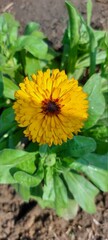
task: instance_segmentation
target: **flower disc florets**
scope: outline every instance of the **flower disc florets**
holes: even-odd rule
[[[59,71],[58,69],[52,70],[52,74],[49,68],[46,72],[38,71],[37,75],[33,74],[32,76],[32,80],[30,80],[26,77],[24,80],[24,83],[20,83],[20,90],[16,91],[15,95],[16,101],[13,107],[15,111],[16,116],[16,120],[21,127],[26,127],[24,133],[28,138],[34,142],[38,141],[37,142],[41,144],[48,144],[50,147],[53,143],[54,145],[60,144],[64,141],[66,142],[68,138],[71,139],[73,138],[74,134],[77,134],[83,126],[85,121],[88,116],[87,112],[88,108],[87,94],[83,92],[82,87],[78,86],[78,81],[73,78],[68,80],[67,76],[64,71]]]

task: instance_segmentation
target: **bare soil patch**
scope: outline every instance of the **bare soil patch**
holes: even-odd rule
[[[108,194],[100,194],[97,198],[96,203],[97,201],[97,210],[96,214],[91,214],[84,213],[80,208],[78,214],[75,219],[70,221],[66,221],[59,217],[57,217],[54,211],[49,209],[41,209],[37,203],[33,201],[31,201],[28,203],[23,202],[19,196],[15,192],[13,188],[9,186],[5,186],[1,185],[0,188],[0,240],[108,240]]]

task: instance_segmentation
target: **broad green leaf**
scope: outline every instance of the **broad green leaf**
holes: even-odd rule
[[[29,22],[26,27],[24,33],[24,35],[32,35],[36,37],[41,39],[45,38],[44,34],[40,31],[40,27],[39,23],[33,22]]]
[[[19,163],[15,164],[15,167],[26,172],[33,174],[36,169],[35,161],[36,159],[36,154],[32,153],[27,153],[24,157],[20,157],[19,159]]]
[[[36,74],[38,70],[42,69],[41,68],[39,59],[38,59],[34,57],[32,57],[34,56],[29,53],[28,52],[25,58],[25,74],[29,76],[31,76],[33,73]]]
[[[3,13],[0,17],[0,31],[3,35],[4,33],[3,42],[5,41],[6,43],[6,40],[8,44],[10,44],[15,45],[17,37],[19,24],[14,18],[11,14],[7,13]]]
[[[0,135],[12,128],[14,124],[15,125],[16,124],[15,121],[14,110],[10,107],[6,109],[2,112],[0,120]]]
[[[83,77],[84,72],[84,68],[79,68],[81,69],[75,69],[75,71],[73,73],[74,78],[78,80],[81,79],[82,75]]]
[[[38,185],[38,181],[37,181],[36,177],[33,176],[25,172],[21,171],[16,171],[14,175],[14,177],[15,181],[23,186],[28,187],[33,187],[37,185]]]
[[[24,201],[28,202],[29,201],[31,197],[30,192],[30,188],[28,187],[26,187],[22,185],[18,184],[14,184],[14,187],[15,189]]]
[[[10,172],[10,170],[11,166],[7,165],[8,166],[2,165],[0,163],[0,184],[10,184],[17,183],[17,182],[12,176]]]
[[[45,173],[46,171],[45,184],[44,182],[43,193],[43,198],[42,196],[43,200],[48,201],[53,201],[54,203],[55,199],[55,195],[54,186],[53,168],[49,167],[47,167]]]
[[[75,200],[71,199],[68,199],[68,202],[66,207],[62,208],[62,210],[59,214],[60,216],[64,218],[64,219],[68,221],[68,220],[72,220],[76,215],[78,211],[78,205]]]
[[[103,113],[104,113],[105,107],[105,99],[102,93],[101,86],[101,82],[102,78],[98,75],[100,74],[94,74],[87,82],[84,86],[84,90],[88,95],[89,105],[89,109],[88,111],[89,115],[88,119],[85,123],[84,128],[88,129],[89,128],[95,125],[100,118]]]
[[[102,39],[105,39],[106,31],[102,30],[96,30],[95,28],[94,32],[96,40],[99,41]]]
[[[16,171],[14,175],[13,176],[14,178],[17,182],[18,183],[26,187],[33,187],[39,185],[42,180],[44,176],[44,171],[42,167],[41,167],[37,170],[36,174],[34,174],[32,175],[26,172],[22,171]]]
[[[50,149],[51,152],[55,152],[60,156],[66,157],[68,156],[75,157],[79,157],[85,155],[85,154],[90,152],[94,152],[96,148],[96,143],[94,139],[89,137],[81,136],[74,136],[74,138],[73,139],[68,141],[65,143],[64,143],[60,146],[55,146]]]
[[[18,40],[18,42],[16,44],[16,51],[19,51],[23,49],[27,50],[30,53],[35,57],[41,59],[45,59],[45,57],[47,53],[48,47],[46,43],[42,40],[37,38],[38,37],[32,36],[21,36]]]
[[[0,69],[2,73],[4,67],[6,63],[6,57],[3,52],[2,54],[0,50]],[[1,44],[2,46],[2,43]]]
[[[9,98],[14,100],[15,99],[14,95],[15,91],[17,91],[19,89],[17,85],[14,83],[8,78],[3,76],[3,81],[4,87],[3,94],[5,98]]]
[[[67,190],[61,178],[56,174],[54,177],[54,181],[55,197],[55,207],[57,214],[61,216],[62,214],[62,210],[68,206],[68,201]]]
[[[0,167],[2,165],[6,166],[4,165],[12,165],[19,162],[19,159],[20,157],[24,157],[25,154],[28,154],[24,151],[20,150],[7,149],[2,150],[4,151],[0,151]]]
[[[107,104],[108,104],[108,78],[104,78],[103,76],[102,81],[102,91],[105,95],[105,99]]]
[[[78,174],[73,172],[65,171],[63,174],[65,180],[67,184],[69,190],[73,195],[76,201],[86,212],[90,213],[94,213],[96,210],[95,204],[94,203],[95,197],[98,193],[98,189],[94,186],[87,180],[82,176],[81,176]]]
[[[16,168],[21,169],[29,173],[33,173],[37,167],[35,166],[36,154],[38,158],[38,156],[36,152],[30,153],[25,152],[25,151],[9,149],[5,149],[1,151],[0,152],[0,183],[10,183],[17,182],[12,176],[13,174],[15,170],[16,172]],[[11,174],[12,172],[12,175]]]
[[[34,22],[29,22],[26,26],[24,33],[25,35],[29,35],[33,32],[39,30],[40,26],[38,23]]]
[[[74,136],[72,143],[71,141],[69,141],[70,149],[69,147],[71,155],[71,156],[76,157],[82,156],[89,152],[94,152],[96,148],[96,143],[94,139],[89,137],[81,136]]]
[[[3,77],[1,71],[0,73],[0,97],[4,96],[3,95]]]
[[[0,166],[3,165],[4,167],[9,166],[10,166],[10,168],[14,167],[14,166],[19,168],[30,173],[33,173],[36,168],[35,164],[34,163],[36,159],[36,156],[38,156],[38,153],[36,152],[29,153],[21,150],[9,149],[5,149],[2,151],[0,151]]]
[[[75,68],[78,69],[88,67],[90,66],[90,58],[88,54],[86,54],[82,57],[78,58],[76,63]],[[96,63],[97,65],[103,63],[105,61],[106,55],[106,51],[101,51],[97,53]]]
[[[97,186],[100,190],[107,192],[108,190],[108,157],[107,153],[106,155],[88,154],[80,158],[72,163],[71,167],[77,171],[82,172]]]
[[[48,51],[45,59],[46,61],[50,61],[59,56],[60,54],[60,53],[55,51],[54,49],[49,46],[48,49]]]
[[[36,200],[42,208],[49,207],[54,209],[54,203],[51,201],[46,201],[42,199],[43,192],[42,187],[42,185],[40,185],[30,188],[31,198]]]

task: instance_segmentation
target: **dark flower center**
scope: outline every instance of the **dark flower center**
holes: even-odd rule
[[[57,115],[60,111],[60,107],[58,103],[58,99],[54,100],[56,101],[50,100],[44,100],[43,103],[43,107],[42,108],[44,113],[49,114],[49,115],[56,114]]]

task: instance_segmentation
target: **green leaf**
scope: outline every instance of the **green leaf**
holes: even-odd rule
[[[7,13],[3,13],[0,17],[0,33],[2,33],[3,39],[2,38],[3,42],[6,42],[6,40],[8,44],[11,43],[9,44],[15,45],[17,37],[19,24],[14,18],[11,14]]]
[[[87,21],[88,27],[90,25],[92,13],[92,2],[93,1],[89,0],[87,2]]]
[[[98,193],[98,189],[89,182],[82,176],[79,175],[79,174],[72,172],[65,171],[63,174],[65,180],[67,184],[69,190],[73,195],[76,201],[86,212],[90,213],[94,213],[96,210],[95,204],[94,203],[94,199],[95,197]]]
[[[4,97],[9,98],[14,100],[15,99],[14,95],[15,91],[17,91],[19,89],[17,85],[14,83],[8,78],[3,76],[3,80],[4,88],[3,93]]]
[[[16,183],[18,181],[13,178],[14,171],[15,173],[17,168],[27,171],[25,172],[33,173],[35,171],[36,167],[34,161],[35,163],[36,157],[37,152],[29,153],[25,152],[25,151],[9,149],[5,149],[1,151],[0,152],[0,183],[8,183],[8,184],[12,183]]]
[[[42,40],[37,38],[38,37],[32,36],[21,36],[18,40],[18,42],[16,44],[17,48],[16,46],[16,51],[20,51],[20,50],[24,49],[28,51],[30,53],[35,57],[41,59],[45,59],[45,57],[47,53],[48,47],[46,43]]]
[[[36,174],[34,174],[32,175],[26,172],[20,171],[16,171],[13,176],[14,178],[17,182],[18,183],[26,187],[33,187],[39,185],[42,180],[44,176],[44,171],[42,166],[37,170]]]
[[[91,76],[95,73],[96,61],[97,50],[98,42],[95,36],[94,30],[89,26],[88,27],[89,38],[90,46],[90,76]]]
[[[29,173],[32,174],[33,174],[36,169],[35,161],[37,156],[36,155],[35,151],[34,153],[27,153],[23,156],[25,157],[20,157],[19,159],[19,163],[15,164],[15,167],[19,169]]]
[[[105,107],[105,101],[104,97],[102,93],[101,83],[102,79],[99,75],[100,74],[94,74],[87,82],[84,86],[84,91],[88,94],[89,106],[89,111],[88,109],[89,116],[88,120],[85,123],[84,128],[88,129],[89,128],[95,125],[100,118],[103,113],[104,113]]]
[[[40,145],[39,148],[39,152],[41,157],[45,157],[47,154],[48,149],[48,145],[46,144],[42,144],[44,145]]]
[[[14,184],[14,187],[15,189],[24,201],[28,202],[29,201],[31,197],[30,192],[30,188],[28,187],[26,187],[22,185],[18,184]]]
[[[96,148],[96,143],[94,139],[89,137],[81,136],[74,136],[74,138],[73,139],[68,141],[65,143],[64,143],[60,146],[55,146],[50,149],[51,152],[55,152],[60,156],[66,157],[68,156],[75,157],[79,157],[85,155],[85,154],[90,152],[94,152]]]
[[[68,29],[69,39],[68,58],[68,63],[67,70],[68,74],[70,74],[74,72],[75,65],[77,58],[77,52],[79,37],[79,29],[80,19],[79,15],[76,10],[74,6],[68,1],[65,1],[66,6],[68,11],[69,19],[69,25]],[[64,50],[65,51],[66,51],[65,47]]]
[[[49,153],[47,157],[46,155],[45,162],[45,166],[49,166],[50,167],[55,165],[56,163],[56,154],[54,153],[50,154]]]
[[[4,107],[2,108],[9,107],[11,104],[11,100],[10,99],[6,99],[2,97],[1,99],[0,97],[0,108],[1,108]]]
[[[108,126],[106,130],[107,130],[107,137],[105,137],[102,139],[96,139],[97,145],[96,153],[99,154],[106,154],[108,151]]]
[[[35,142],[36,143],[30,142],[25,148],[26,151],[29,152],[34,152],[39,150],[39,144]]]
[[[10,172],[10,170],[11,166],[7,166],[9,165],[5,166],[0,164],[0,184],[10,184],[17,183],[17,182],[12,176]]]
[[[45,38],[44,34],[40,31],[40,27],[39,23],[33,22],[29,22],[26,27],[24,33],[24,35],[32,35],[36,37],[41,39]]]
[[[30,188],[31,198],[35,199],[39,204],[42,208],[49,207],[54,209],[54,203],[51,201],[46,201],[42,199],[42,193],[43,195],[42,186],[40,183],[40,185]]]
[[[0,139],[0,150],[4,150],[3,149],[8,147],[8,142],[7,138],[2,139],[4,138]]]
[[[90,66],[90,58],[88,54],[86,54],[82,57],[78,58],[77,63],[76,61],[76,66],[74,66],[78,69],[88,67]],[[105,51],[101,51],[97,53],[96,64],[96,65],[100,64],[104,62],[106,57],[106,52]]]
[[[28,52],[25,58],[25,74],[29,76],[30,76],[34,73],[38,73],[36,72],[41,69],[40,62],[38,59],[33,57],[34,56],[29,53]]]
[[[68,202],[66,207],[62,208],[62,210],[59,214],[60,216],[64,218],[64,219],[68,221],[68,220],[72,220],[76,215],[78,211],[78,205],[75,200],[71,199],[68,199]]]
[[[61,178],[56,174],[54,177],[54,181],[55,197],[55,207],[57,214],[61,216],[62,214],[63,209],[67,207],[68,203],[67,189],[66,188]]]
[[[5,132],[12,128],[14,124],[15,125],[16,124],[15,121],[14,110],[10,107],[6,109],[2,112],[0,120],[0,135],[1,135]]]
[[[89,137],[79,136],[75,136],[72,142],[69,142],[70,146],[70,150],[71,156],[76,157],[82,156],[89,152],[94,152],[96,148],[96,143],[94,139]]]
[[[21,171],[17,171],[16,173],[15,171],[14,177],[15,181],[23,186],[28,187],[33,187],[37,185],[38,185],[38,181],[37,181],[36,177],[33,176],[25,172]]]
[[[18,128],[18,129],[15,130],[17,131],[13,131],[9,136],[8,143],[8,147],[12,149],[13,149],[17,148],[17,150],[22,141],[24,137],[23,130]],[[36,149],[33,150],[36,151]]]
[[[33,32],[39,30],[40,25],[38,23],[34,22],[29,22],[26,26],[24,33],[25,35],[29,35]]]
[[[43,200],[47,201],[51,201],[54,202],[55,201],[55,197],[54,184],[53,172],[53,168],[47,167],[45,172],[46,172],[45,182],[43,190]]]
[[[3,95],[3,79],[1,71],[0,73],[0,97],[4,96]]]
[[[107,192],[108,190],[108,157],[107,153],[106,155],[88,154],[80,158],[76,161],[72,163],[71,167],[77,171],[83,172],[100,190]]]
[[[5,149],[2,151],[0,151],[0,165],[5,165],[3,166],[8,165],[12,165],[13,167],[13,164],[17,164],[21,161],[25,161],[24,160],[27,161],[27,157],[30,158],[32,156],[34,156],[34,160],[37,153],[36,152],[30,153],[20,150],[9,149]],[[26,156],[26,160],[25,159]]]

